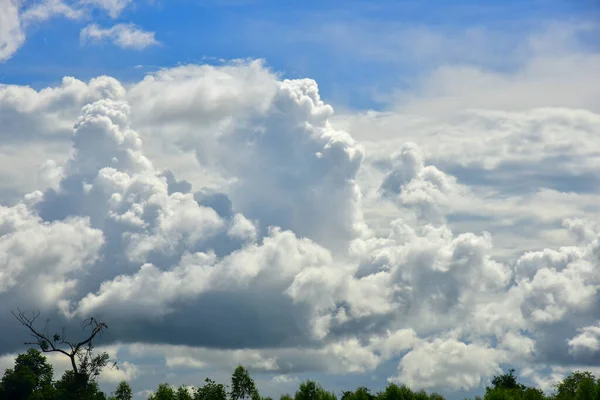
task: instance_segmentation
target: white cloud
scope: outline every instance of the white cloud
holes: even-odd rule
[[[61,16],[73,20],[81,19],[84,15],[84,10],[76,6],[73,6],[65,3],[61,0],[45,0],[35,4],[32,6],[24,10],[21,15],[21,20],[26,24],[37,23],[45,21],[56,16]]]
[[[541,94],[520,99],[521,90],[530,89],[532,71],[544,72],[537,62],[524,67],[523,75],[481,80],[491,89],[499,84],[515,102],[483,102],[488,109],[463,111],[483,95],[452,84],[443,91],[459,98],[459,111],[438,102],[441,95],[424,90],[402,111],[335,116],[313,80],[282,80],[260,61],[237,61],[224,66],[185,66],[159,71],[126,88],[113,78],[101,77],[86,83],[67,77],[60,86],[39,91],[17,86],[0,86],[0,152],[14,155],[1,161],[3,187],[16,193],[0,209],[0,291],[0,304],[38,304],[21,288],[34,282],[48,313],[69,325],[90,314],[102,315],[129,354],[114,353],[128,363],[122,371],[106,377],[107,381],[151,374],[144,357],[159,358],[170,370],[227,370],[242,362],[256,372],[278,376],[310,372],[371,373],[388,361],[398,364],[396,379],[415,387],[467,390],[482,385],[505,364],[521,365],[532,381],[547,382],[560,365],[595,364],[590,351],[597,348],[597,297],[600,280],[597,265],[599,187],[594,177],[598,166],[598,113],[591,93],[581,85],[587,101],[550,94],[548,109]],[[10,327],[0,352],[14,351],[20,332]],[[561,65],[553,58],[542,81],[560,79]],[[429,114],[442,110],[449,112],[434,118]]]
[[[98,259],[100,250],[104,242],[102,232],[91,228],[87,219],[73,218],[52,223],[44,222],[22,204],[14,207],[0,207],[0,293],[17,291],[20,297],[24,295],[28,296],[29,304],[34,304],[38,307],[56,304],[74,289],[77,281],[71,276],[85,266],[91,265]],[[28,294],[21,289],[25,284],[32,291]]]
[[[13,85],[0,85],[0,136],[2,144],[0,146],[0,168],[4,171],[0,175],[0,193],[7,192],[4,196],[0,196],[0,201],[12,203],[30,192],[56,186],[61,177],[64,164],[70,156],[72,145],[73,124],[76,120],[82,106],[102,98],[118,99],[125,95],[125,90],[117,80],[107,77],[95,78],[86,83],[71,77],[65,77],[57,87],[44,89],[37,91],[29,87]]]
[[[112,18],[116,18],[134,1],[130,0],[80,0],[83,4],[88,4],[107,11]]]
[[[57,0],[42,0],[34,2],[24,2],[17,0],[0,0],[0,63],[4,62],[12,57],[25,42],[27,29],[36,24],[42,23],[56,17],[61,17],[72,20],[81,20],[89,17],[91,12],[98,9],[105,11],[113,19],[119,17],[128,6],[132,4],[132,0],[75,0],[71,1]],[[159,44],[155,37],[155,33],[146,31],[135,25],[122,23],[109,28],[102,28],[93,22],[81,30],[81,40],[100,41],[107,39],[123,48],[140,49]]]
[[[600,352],[600,326],[596,325],[584,327],[579,329],[579,334],[568,341],[569,346],[571,351],[575,353],[580,352],[589,352],[596,353]]]
[[[80,37],[83,42],[101,42],[107,40],[122,48],[126,48],[140,50],[152,46],[160,44],[155,38],[155,32],[145,31],[139,27],[133,24],[118,24],[108,28],[103,28],[95,24],[90,24],[81,30]]]
[[[500,372],[499,362],[503,359],[502,352],[489,347],[476,344],[466,344],[453,338],[446,339],[438,338],[433,341],[420,344],[402,358],[399,365],[399,375],[393,379],[401,382],[412,388],[447,388],[468,390],[480,386],[486,378]]]
[[[22,29],[19,14],[18,2],[15,0],[0,0],[0,62],[5,61],[13,56],[18,49],[25,41],[25,35]]]

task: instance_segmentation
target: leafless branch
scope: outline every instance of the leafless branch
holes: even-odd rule
[[[98,321],[92,317],[84,321],[82,328],[92,327],[92,331],[88,337],[82,341],[78,342],[67,341],[65,337],[65,328],[63,328],[61,335],[55,334],[51,338],[48,332],[48,326],[50,321],[47,318],[43,331],[39,331],[34,328],[34,324],[40,315],[40,311],[33,312],[29,318],[25,312],[17,308],[17,312],[11,311],[14,317],[24,326],[30,331],[30,335],[36,340],[33,342],[25,342],[26,345],[33,345],[37,346],[44,352],[57,352],[69,357],[72,367],[74,373],[78,373],[77,359],[86,361],[82,365],[89,366],[89,359],[93,363],[102,363],[101,368],[108,362],[108,355],[104,353],[96,358],[91,357],[93,339],[99,335],[101,336],[104,330],[108,329],[106,324]],[[69,351],[60,348],[61,344],[69,347]],[[83,351],[83,346],[87,346],[85,354],[81,354]],[[100,372],[96,369],[95,376]]]

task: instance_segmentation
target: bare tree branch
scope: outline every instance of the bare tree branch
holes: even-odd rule
[[[89,336],[85,339],[79,342],[66,341],[64,327],[61,335],[56,333],[51,336],[48,332],[49,319],[46,320],[43,331],[39,331],[34,328],[34,324],[40,315],[40,311],[35,312],[29,317],[18,308],[16,313],[12,310],[11,312],[15,318],[30,331],[30,335],[35,338],[35,342],[25,342],[26,345],[33,345],[37,346],[44,352],[57,352],[69,357],[73,371],[76,375],[80,372],[76,360],[78,360],[86,373],[96,376],[100,373],[101,369],[108,363],[108,354],[104,353],[92,357],[93,339],[102,334],[105,329],[108,329],[106,324],[98,321],[92,317],[83,322],[82,329],[91,328],[92,330]],[[69,347],[69,350],[64,350],[58,346],[65,345]],[[87,346],[84,351],[83,346]],[[113,366],[117,366],[115,362]]]

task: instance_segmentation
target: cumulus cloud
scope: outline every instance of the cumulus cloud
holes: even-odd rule
[[[600,350],[600,326],[595,325],[581,328],[579,330],[580,333],[576,336],[568,340],[568,344],[571,352],[585,352],[598,353]]]
[[[500,372],[499,362],[502,361],[502,353],[495,349],[477,344],[466,344],[455,339],[446,339],[438,338],[431,342],[426,342],[417,346],[402,358],[399,365],[399,375],[393,379],[415,388],[424,388],[428,389],[438,387],[467,390],[478,386],[488,377]]]
[[[146,31],[133,24],[118,24],[108,28],[103,28],[95,24],[90,24],[81,30],[80,37],[83,42],[101,42],[107,40],[122,48],[127,48],[140,50],[160,43],[155,38],[155,33]]]
[[[499,173],[492,176],[487,190],[458,169],[462,162],[483,175],[509,162],[533,168],[532,159],[559,170],[592,171],[597,113],[588,110],[550,109],[469,112],[446,122],[421,126],[420,136],[385,140],[377,145],[343,130],[331,107],[321,99],[316,81],[281,79],[260,61],[238,62],[222,66],[185,66],[158,71],[127,87],[112,78],[100,77],[86,83],[69,77],[55,87],[38,91],[18,86],[0,86],[0,137],[16,148],[30,142],[60,144],[63,159],[27,160],[36,178],[14,189],[20,195],[0,207],[0,302],[3,310],[18,305],[41,306],[53,319],[70,327],[91,314],[108,321],[111,328],[104,340],[128,349],[126,357],[156,357],[172,370],[228,369],[240,362],[285,384],[284,376],[316,371],[328,373],[371,373],[388,361],[398,365],[391,378],[415,387],[466,390],[481,386],[504,365],[594,364],[589,348],[596,349],[599,287],[597,225],[585,218],[593,213],[596,195],[548,188],[542,179],[534,194],[504,188],[509,181]],[[497,257],[496,233],[528,218],[573,241],[553,248],[534,247],[513,257]],[[21,331],[0,314],[0,324],[8,327],[0,352],[16,352]],[[135,360],[124,358],[129,364],[105,379],[134,378],[148,371]],[[465,229],[460,217],[481,218],[489,229]],[[587,145],[584,150],[560,140],[562,131]],[[575,198],[585,206],[546,212]],[[465,144],[460,141],[477,130],[488,133]],[[565,154],[564,164],[552,163],[547,153]],[[372,116],[354,116],[361,121],[378,119]],[[536,369],[530,379],[544,379]]]
[[[96,261],[99,256],[99,251],[104,243],[102,232],[91,228],[87,219],[75,218],[49,223],[42,220],[21,204],[14,207],[0,207],[0,253],[2,261],[0,265],[0,293],[6,294],[15,289],[22,295],[28,294],[17,289],[22,286],[29,287],[31,300],[35,300],[38,307],[45,304],[56,304],[76,285],[76,280],[72,279],[72,274]]]

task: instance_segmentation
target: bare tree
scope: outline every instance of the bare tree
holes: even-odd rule
[[[108,353],[104,352],[94,355],[92,342],[97,336],[101,336],[104,330],[108,329],[106,324],[98,321],[92,317],[84,321],[82,329],[91,328],[91,332],[84,340],[77,342],[67,340],[64,327],[61,334],[55,333],[51,336],[48,331],[49,320],[47,319],[42,331],[37,330],[33,325],[40,315],[39,311],[33,312],[28,316],[18,308],[17,312],[11,311],[15,318],[30,331],[31,336],[35,338],[35,342],[25,342],[26,345],[35,345],[39,347],[42,352],[57,352],[67,356],[70,360],[73,373],[76,374],[84,373],[91,377],[95,377],[99,375],[102,369],[109,364],[109,357]],[[117,368],[116,363],[112,363],[112,368]]]

